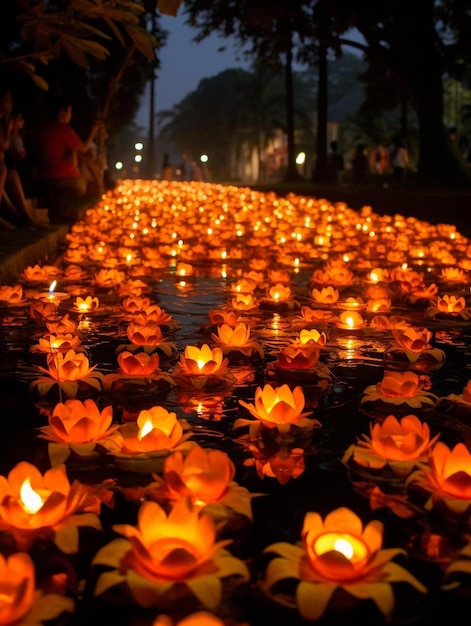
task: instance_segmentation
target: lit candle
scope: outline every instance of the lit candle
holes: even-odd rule
[[[358,329],[363,327],[365,323],[361,314],[355,311],[344,311],[339,315],[339,320],[336,324],[337,328],[349,330],[353,330]]]

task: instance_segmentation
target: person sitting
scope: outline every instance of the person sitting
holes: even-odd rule
[[[9,89],[4,89],[0,94],[0,205],[2,221],[0,225],[5,229],[24,228],[38,227],[29,210],[21,179],[17,171],[13,168],[8,168],[6,160],[6,154],[10,147],[14,125],[11,115],[13,107],[13,98]]]
[[[66,204],[65,200],[70,197],[81,198],[87,201],[87,179],[81,174],[79,166],[79,154],[85,154],[89,151],[95,136],[101,125],[100,121],[95,122],[86,140],[84,142],[70,124],[72,116],[72,105],[69,100],[62,98],[57,98],[51,108],[52,119],[37,130],[36,142],[37,168],[35,174],[35,180],[43,187],[49,207],[51,222],[61,217],[61,210]]]

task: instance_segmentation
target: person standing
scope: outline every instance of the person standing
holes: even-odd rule
[[[398,183],[405,179],[409,165],[409,155],[405,139],[399,138],[394,143],[391,154],[391,164],[394,174],[394,178]]]
[[[88,184],[87,180],[81,173],[79,167],[79,154],[86,154],[90,149],[95,136],[102,125],[99,120],[94,123],[87,138],[83,141],[70,123],[72,116],[72,104],[68,99],[59,97],[54,102],[51,108],[52,119],[38,130],[36,138],[37,169],[35,178],[38,183],[44,186],[50,205],[51,213],[55,212],[58,195],[63,198],[67,196],[86,197]]]

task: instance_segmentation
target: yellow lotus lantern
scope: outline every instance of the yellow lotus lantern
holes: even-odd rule
[[[63,613],[74,611],[74,603],[72,599],[56,593],[45,593],[36,587],[35,579],[36,573],[33,561],[26,552],[18,552],[7,556],[0,554],[0,587],[1,591],[0,610],[0,625],[5,626],[20,626],[24,624],[39,625],[47,621],[57,618]]]
[[[217,335],[214,333],[211,334],[212,338],[219,344],[223,352],[226,356],[232,353],[239,353],[247,357],[251,357],[257,355],[261,358],[264,358],[264,351],[260,344],[255,341],[251,336],[251,330],[250,325],[241,322],[236,325],[232,326],[225,324],[217,327]]]
[[[407,371],[397,371],[391,370],[385,372],[382,380],[378,383],[367,387],[364,391],[361,400],[361,404],[379,401],[382,403],[391,404],[397,407],[404,404],[409,408],[418,409],[424,406],[433,407],[439,398],[434,394],[425,388],[429,381],[427,377],[420,377],[415,372]]]
[[[213,610],[219,606],[222,598],[225,578],[231,577],[231,584],[246,582],[250,576],[245,564],[224,549],[230,540],[216,541],[216,527],[211,517],[195,508],[187,498],[181,498],[173,506],[168,515],[160,505],[152,501],[145,501],[139,509],[137,525],[120,524],[113,526],[114,531],[124,536],[103,547],[94,558],[92,564],[112,568],[99,576],[95,589],[95,596],[102,595],[116,585],[125,585],[138,605],[147,607],[156,606],[174,606],[182,601],[182,594],[172,594],[176,586],[185,590],[191,598],[196,598],[205,609]]]
[[[36,391],[41,396],[45,396],[56,384],[64,394],[69,398],[76,397],[80,390],[97,391],[101,391],[102,387],[103,374],[99,372],[95,371],[96,365],[90,366],[89,360],[85,354],[69,350],[70,351],[53,353],[47,355],[47,369],[38,366],[38,370],[47,375],[38,378],[30,383],[30,391]]]
[[[464,443],[460,442],[451,448],[439,440],[433,447],[426,462],[420,464],[419,469],[410,475],[406,483],[406,487],[408,494],[418,490],[419,494],[424,493],[428,496],[424,504],[426,510],[443,508],[445,512],[460,516],[469,515],[471,508],[471,453]]]
[[[63,553],[72,554],[77,552],[79,545],[79,527],[83,526],[101,530],[101,524],[98,515],[101,503],[99,497],[93,494],[87,487],[76,480],[70,483],[64,466],[60,465],[49,469],[42,475],[36,467],[28,462],[22,460],[5,477],[0,475],[0,531],[5,532],[12,536],[20,550],[28,550],[35,540],[51,540]]]
[[[267,308],[271,308],[275,307],[276,309],[281,308],[293,309],[296,304],[292,297],[292,292],[290,286],[283,283],[277,283],[267,288],[266,295],[260,302],[263,307]]]
[[[178,366],[174,369],[173,374],[178,384],[185,386],[189,385],[199,389],[209,386],[219,385],[226,380],[232,380],[228,371],[228,358],[224,356],[224,353],[221,347],[217,347],[211,348],[207,343],[201,346],[189,345],[185,346],[184,352],[180,357]]]
[[[330,609],[340,607],[342,593],[359,602],[372,600],[380,614],[388,619],[392,618],[395,603],[394,583],[406,583],[422,594],[427,591],[423,584],[404,568],[393,560],[396,556],[405,554],[404,550],[397,548],[382,549],[383,525],[380,521],[374,520],[365,525],[351,509],[340,507],[327,514],[323,520],[319,513],[312,512],[306,513],[301,536],[302,542],[299,546],[281,542],[268,546],[263,552],[277,556],[269,562],[265,576],[261,584],[262,591],[273,600],[297,609],[302,618],[311,621],[317,621]],[[296,581],[296,588],[292,595],[276,592],[284,578]]]
[[[383,423],[370,423],[370,436],[363,435],[359,441],[348,448],[342,460],[346,463],[352,462],[354,466],[375,471],[380,471],[386,468],[390,470],[394,476],[404,477],[408,475],[416,468],[417,464],[426,460],[429,451],[440,435],[438,434],[431,438],[429,424],[421,422],[417,416],[410,414],[399,419],[392,415],[388,415]]]
[[[251,404],[239,399],[239,404],[248,410],[257,421],[249,420],[242,418],[237,419],[234,424],[234,429],[248,425],[250,438],[256,438],[262,426],[267,429],[275,429],[282,435],[287,435],[293,428],[309,431],[321,425],[317,420],[307,419],[311,412],[303,412],[305,404],[305,396],[301,386],[297,386],[292,390],[286,383],[276,388],[267,383],[263,388],[259,386],[255,392],[255,403]]]
[[[91,399],[82,400],[70,399],[56,405],[48,417],[48,426],[41,427],[39,437],[49,442],[48,448],[49,458],[52,466],[63,464],[73,452],[80,457],[87,457],[97,450],[111,451],[119,449],[121,442],[121,437],[115,432],[118,426],[112,426],[113,410],[111,405],[107,406],[100,410],[95,401]]]

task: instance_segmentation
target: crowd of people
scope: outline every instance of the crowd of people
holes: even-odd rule
[[[80,200],[100,195],[104,191],[106,163],[99,151],[95,139],[102,126],[100,119],[95,122],[86,138],[82,139],[71,124],[73,111],[72,104],[68,99],[58,96],[51,100],[47,118],[37,125],[29,124],[26,131],[27,122],[20,107],[16,106],[10,89],[4,88],[0,93],[0,228],[7,230],[44,228],[36,219],[33,198],[40,197],[48,209],[50,221],[55,221],[59,213],[71,198]]]
[[[347,159],[339,150],[338,141],[332,141],[330,145],[329,158],[329,169],[331,182],[347,182],[347,179],[354,184],[365,184],[377,177],[389,177],[393,183],[399,184],[405,180],[411,168],[411,160],[407,143],[403,138],[397,136],[389,147],[381,140],[376,140],[371,147],[364,143],[359,143],[355,146],[349,164],[346,163]]]

